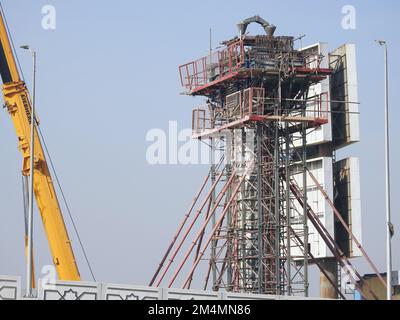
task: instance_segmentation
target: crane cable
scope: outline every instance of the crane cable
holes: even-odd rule
[[[96,279],[90,262],[82,241],[77,228],[76,224],[67,201],[55,168],[42,132],[40,127],[38,124],[36,125],[47,156],[57,184],[61,194],[64,203],[66,208],[73,227],[88,267],[93,280],[96,282]],[[23,82],[24,80],[24,76],[19,59],[17,53],[15,49],[14,43],[7,21],[3,8],[1,1],[0,3],[0,8],[5,24],[6,28],[10,41],[17,63]]]
[[[14,55],[15,56],[19,71],[21,75],[23,81],[25,81],[24,78],[23,70],[22,70],[20,62],[17,54],[15,48],[11,32],[10,31],[3,7],[1,1],[0,2],[0,6],[1,14],[2,14],[6,29],[6,31],[8,34]]]
[[[57,184],[59,188],[62,198],[66,208],[73,227],[82,251],[90,272],[93,280],[93,281],[97,282],[90,262],[84,246],[80,236],[78,230],[67,201],[55,168],[46,143],[41,129],[40,126],[37,126],[39,134],[51,167]]]

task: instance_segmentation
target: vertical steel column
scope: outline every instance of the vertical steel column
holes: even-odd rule
[[[226,218],[227,223],[226,224],[227,228],[226,245],[227,254],[226,259],[229,260],[224,263],[228,263],[227,268],[227,281],[229,285],[232,281],[231,280],[232,278],[230,258],[231,258],[231,239],[232,221],[232,206],[231,203],[227,209]],[[232,189],[232,185],[228,187],[226,199],[231,199]],[[228,163],[227,166],[227,175],[231,175],[231,167]],[[221,270],[222,274],[223,270]],[[227,205],[226,202],[225,205]],[[215,219],[215,214],[214,217]],[[222,227],[221,225],[220,228]]]
[[[218,290],[218,288],[215,288],[216,280],[216,243],[214,238],[211,244],[211,257],[212,281],[213,285],[212,286],[213,290]],[[215,182],[215,149],[216,149],[214,144],[216,140],[211,137],[210,136],[211,154],[210,156],[211,160],[211,183]],[[213,53],[212,44],[212,30],[210,27],[209,32],[209,49],[210,69],[212,64],[212,51]],[[215,189],[211,195],[211,207],[215,207]],[[215,120],[213,115],[210,120],[211,124],[211,128],[215,128]],[[215,216],[213,216],[211,221],[212,225],[212,229],[214,227],[216,222],[215,220]],[[211,115],[211,108],[210,113]],[[211,73],[211,68],[210,71]]]
[[[277,296],[281,294],[280,253],[280,209],[279,205],[280,197],[279,191],[280,187],[279,178],[280,180],[280,172],[279,174],[280,167],[279,154],[280,150],[279,141],[279,122],[273,122],[275,131],[274,144],[274,192],[275,200],[274,206],[275,228],[275,268],[276,292]],[[281,75],[279,74],[278,101],[278,109],[274,111],[279,116],[282,108],[282,92]]]
[[[216,281],[216,265],[215,261],[216,257],[216,246],[215,239],[213,239],[211,245],[211,258],[212,280],[212,290],[219,290],[215,287]],[[211,184],[214,185],[215,181],[216,174],[215,169],[216,171],[215,162],[215,148],[216,150],[215,141],[217,141],[212,138],[210,138],[211,152],[210,158],[211,164]],[[215,208],[215,188],[214,188],[211,194],[211,208]],[[215,215],[213,215],[212,218],[211,222],[212,228],[214,228],[216,221]],[[212,122],[211,127],[213,127],[213,123]]]
[[[287,281],[286,288],[288,297],[292,294],[291,273],[291,262],[292,264],[291,257],[291,230],[290,207],[290,158],[289,160],[290,154],[290,138],[288,122],[285,122],[285,159],[286,193],[286,237],[287,235],[286,244],[286,267]]]
[[[256,159],[257,167],[257,203],[258,225],[258,236],[257,234],[258,242],[258,289],[258,293],[263,293],[263,273],[264,275],[263,266],[263,254],[264,250],[263,245],[263,225],[264,227],[263,218],[262,195],[262,144],[261,142],[263,130],[262,129],[262,124],[258,122],[256,125],[256,142],[257,154],[256,152],[257,160]]]
[[[242,273],[240,278],[239,279],[239,287],[242,287],[243,291],[246,287],[248,281],[247,276],[247,261],[246,238],[246,232],[247,226],[246,222],[247,214],[247,209],[244,203],[244,199],[242,197],[241,202],[241,207],[242,205],[241,212],[242,210],[241,225],[240,243],[241,247],[240,264],[239,274]],[[244,182],[241,186],[241,194],[245,196],[245,184]],[[240,280],[241,278],[242,280],[240,284]]]
[[[304,268],[303,273],[304,271],[304,285],[305,297],[308,297],[309,293],[308,272],[308,261],[309,251],[308,228],[307,209],[307,205],[304,205],[303,210],[303,221],[304,243],[304,259],[303,264]],[[302,148],[303,152],[302,156],[303,172],[303,203],[306,204],[308,203],[307,194],[307,129],[305,124],[303,122],[302,127]],[[304,104],[304,116],[306,116],[306,104]]]

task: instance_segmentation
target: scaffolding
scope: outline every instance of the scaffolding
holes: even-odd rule
[[[193,137],[209,144],[211,151],[211,168],[151,281],[150,285],[159,286],[167,276],[168,272],[172,272],[168,287],[175,283],[191,256],[194,260],[182,282],[182,288],[191,288],[195,271],[201,261],[205,261],[207,265],[203,289],[224,290],[232,292],[308,296],[308,266],[310,262],[315,263],[337,292],[338,297],[345,298],[336,284],[327,274],[320,261],[314,257],[309,248],[309,221],[315,227],[341,267],[357,282],[360,277],[307,201],[307,178],[311,177],[317,187],[324,191],[307,166],[307,134],[329,122],[329,95],[327,91],[316,95],[310,92],[311,87],[330,77],[333,69],[321,67],[322,56],[314,52],[294,49],[294,37],[274,36],[275,28],[259,17],[246,19],[239,27],[243,32],[249,22],[261,23],[268,34],[253,36],[241,33],[239,37],[223,42],[224,49],[179,67],[181,83],[187,94],[207,98],[206,105],[193,109],[192,118]],[[203,213],[204,219],[185,253],[179,255],[194,226]],[[201,203],[200,198],[210,180],[212,185]],[[181,261],[175,271],[170,267],[179,257]],[[188,227],[183,228],[194,212],[192,220]]]
[[[307,55],[294,49],[294,39],[290,37],[276,37],[272,35],[247,36],[227,41],[225,49],[180,67],[181,82],[191,95],[202,95],[208,98],[207,106],[193,110],[193,135],[199,139],[211,139],[215,145],[220,139],[225,139],[226,171],[227,176],[235,174],[235,179],[243,179],[235,198],[227,208],[225,223],[218,226],[217,231],[212,237],[210,268],[212,272],[212,286],[214,290],[224,289],[230,291],[275,294],[308,294],[307,266],[308,262],[308,249],[301,244],[308,243],[307,214],[305,210],[294,215],[294,198],[290,192],[289,184],[294,174],[306,176],[306,137],[308,129],[327,123],[328,108],[325,95],[310,97],[307,88],[330,75],[331,70],[319,68],[319,56]],[[255,167],[244,176],[241,168],[251,161]],[[292,246],[301,247],[302,256],[291,256]],[[300,162],[302,170],[294,173],[290,169]],[[228,198],[236,188],[234,184],[227,189]],[[296,155],[293,151],[294,140],[299,140]],[[304,183],[303,194],[305,198],[307,189]],[[212,57],[218,57],[217,62]]]

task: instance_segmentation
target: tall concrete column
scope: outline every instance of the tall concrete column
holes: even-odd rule
[[[337,299],[337,293],[335,289],[324,274],[320,271],[320,294],[321,298],[336,299]],[[338,281],[338,276],[337,263],[335,259],[331,259],[327,258],[329,259],[324,259],[321,264],[322,267],[331,280],[337,285]]]

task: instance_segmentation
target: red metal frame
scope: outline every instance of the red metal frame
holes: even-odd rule
[[[329,68],[317,68],[299,67],[293,67],[293,70],[300,74],[313,74],[325,77],[331,75],[333,72],[333,70]],[[291,67],[288,68],[291,69]]]
[[[324,92],[319,95],[319,113],[318,113],[316,118],[323,119],[328,119],[329,109],[329,96],[328,92]]]
[[[227,96],[225,100],[225,105],[227,109],[235,109],[235,112],[231,113],[228,117],[235,118],[241,118],[248,115],[263,115],[263,110],[265,95],[265,88],[251,87],[242,91],[238,91]],[[239,111],[239,113],[236,112]]]
[[[244,180],[248,173],[252,170],[254,165],[254,161],[251,161],[247,167],[244,173],[240,178],[238,182],[228,200],[224,206],[224,208],[222,212],[209,235],[200,253],[194,262],[187,277],[185,278],[184,283],[182,288],[184,289],[187,287],[190,280],[193,276],[195,270],[200,262],[213,238],[222,224],[222,222],[229,208],[232,201],[236,199],[236,196]],[[171,285],[187,260],[188,257],[196,244],[198,239],[196,238],[187,252],[184,259],[181,264],[178,270],[169,284]],[[209,220],[209,218],[203,227],[205,228]]]
[[[265,88],[252,87],[243,91],[243,95],[242,93],[243,99],[242,109],[241,111],[242,115],[262,115],[262,112],[264,103],[265,93]]]
[[[244,63],[244,47],[243,40],[239,39],[222,50],[213,53],[209,55],[180,66],[179,67],[180,78],[182,87],[192,92],[192,93],[237,75],[239,70]]]
[[[231,129],[236,127],[240,127],[250,122],[269,121],[307,122],[309,128],[318,127],[327,123],[328,123],[329,105],[329,96],[327,91],[310,99],[307,102],[312,104],[313,108],[306,110],[306,116],[287,116],[263,115],[261,112],[265,98],[265,89],[263,88],[252,87],[245,90],[233,94],[239,94],[239,118],[223,125],[214,128],[210,128],[209,118],[207,118],[207,112],[205,109],[197,108],[193,110],[192,120],[193,138],[204,138],[217,133],[221,132],[226,129]]]
[[[156,280],[168,257],[180,235],[194,208],[200,196],[205,188],[207,183],[210,178],[210,173],[208,173],[197,194],[193,200],[191,205],[188,211],[185,213],[184,218],[179,227],[170,244],[159,265],[151,281],[150,282],[149,286],[153,286],[153,285]]]
[[[174,273],[168,285],[168,289],[172,286],[178,275],[187,261],[193,249],[202,235],[215,212],[220,204],[220,203],[234,179],[236,174],[236,169],[234,169],[228,181],[226,181],[223,187],[216,198],[215,203],[207,218],[203,223],[200,229],[196,235],[185,255],[182,260],[177,269]],[[195,218],[197,219],[201,212],[200,208]],[[206,203],[211,195],[209,193],[205,201]],[[185,233],[185,237],[187,236],[191,229],[190,229]],[[161,278],[157,286],[159,286],[162,279]],[[194,220],[190,227],[192,227],[195,222]],[[176,254],[181,247],[181,244],[176,252]],[[218,182],[217,180],[213,186],[215,186]],[[223,171],[221,171],[220,176],[222,176]],[[183,244],[184,238],[181,243]],[[173,259],[177,256],[174,255]],[[164,277],[166,271],[163,274]]]
[[[207,113],[208,112],[204,109],[197,108],[192,111],[192,130],[194,134],[209,129],[210,121],[210,119],[206,117]]]
[[[308,204],[303,201],[301,191],[293,179],[289,183],[291,191],[300,205],[307,208],[307,215],[309,219],[314,226],[317,231],[320,235],[329,249],[335,257],[343,269],[354,284],[360,291],[363,297],[366,297],[363,292],[363,288],[359,284],[355,278],[359,278],[359,282],[363,282],[365,286],[365,289],[369,291],[373,295],[375,299],[378,299],[374,292],[369,287],[363,280],[362,276],[360,274],[354,267],[350,261],[340,248],[339,246],[321,221],[318,216]],[[308,170],[307,170],[310,175],[312,173]]]
[[[310,116],[315,119],[316,123],[324,124],[328,122],[329,106],[329,96],[328,92],[324,92],[308,100],[307,101],[308,104],[311,104],[311,109],[307,108],[306,112],[306,116]]]
[[[168,260],[168,264],[163,271],[155,286],[159,287],[179,252],[189,234],[199,217],[203,211],[217,186],[219,182],[223,176],[223,170],[216,178],[211,188],[208,192],[205,199],[203,201],[200,206],[197,210],[195,215],[192,221],[187,228],[183,236],[178,245],[174,251],[172,255]],[[217,200],[220,199],[221,201],[223,193],[220,190],[221,200],[218,195]]]
[[[333,201],[330,198],[324,189],[318,181],[312,172],[308,168],[307,170],[309,175],[323,196],[325,200],[334,212],[335,216],[345,229],[352,241],[354,241],[357,247],[360,251],[381,282],[384,287],[387,288],[386,282],[381,275],[378,269],[363,247],[360,242],[354,234],[347,223],[346,223],[341,214],[334,205]]]

